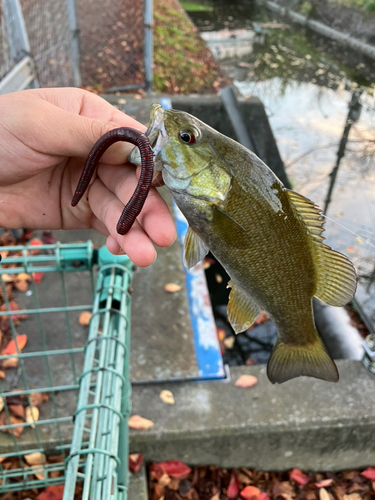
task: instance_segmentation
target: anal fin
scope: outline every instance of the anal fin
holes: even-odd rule
[[[236,334],[245,331],[252,325],[259,315],[262,309],[256,304],[239,288],[231,280],[227,286],[232,288],[229,296],[228,311],[228,319]]]
[[[183,263],[186,268],[189,269],[195,266],[199,262],[204,259],[209,250],[209,249],[194,231],[189,227],[185,236],[183,248]]]

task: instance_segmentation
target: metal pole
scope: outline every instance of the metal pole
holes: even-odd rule
[[[338,172],[341,160],[344,156],[349,134],[350,130],[352,126],[359,118],[362,106],[359,101],[362,92],[353,92],[351,100],[349,104],[349,111],[347,117],[345,126],[337,154],[337,158],[335,166],[329,175],[331,179],[328,191],[325,202],[324,214],[326,214],[330,203],[333,190]]]
[[[70,57],[71,65],[73,72],[73,77],[74,85],[78,87],[82,86],[82,81],[80,69],[80,51],[79,34],[79,30],[77,22],[76,7],[75,0],[67,0],[67,6],[68,10],[69,22],[71,37],[71,52]]]
[[[145,83],[146,91],[149,95],[152,91],[153,73],[153,10],[153,0],[144,0],[144,54],[145,76]]]
[[[3,5],[7,28],[12,59],[16,62],[21,61],[25,56],[29,56],[32,59],[31,49],[22,12],[22,9],[19,0],[3,0]],[[35,67],[33,67],[31,72],[35,75],[29,86],[36,88],[40,87],[36,76]]]

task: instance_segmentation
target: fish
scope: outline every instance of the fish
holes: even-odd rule
[[[311,200],[296,192],[286,188],[268,166],[251,151],[235,141],[225,136],[186,112],[175,110],[164,110],[159,104],[153,104],[150,113],[150,124],[146,133],[153,149],[155,170],[161,170],[164,183],[189,224],[183,247],[183,261],[186,268],[190,269],[203,259],[210,251],[225,269],[230,278],[228,285],[230,291],[227,309],[228,319],[236,334],[249,329],[262,311],[266,311],[278,329],[278,335],[267,365],[267,376],[272,383],[282,383],[297,377],[306,376],[333,382],[339,379],[338,371],[315,327],[312,305],[313,296],[331,306],[344,306],[354,297],[357,281],[355,268],[347,257],[324,244],[324,222],[322,212]],[[134,149],[129,156],[130,163],[139,164],[139,153]]]

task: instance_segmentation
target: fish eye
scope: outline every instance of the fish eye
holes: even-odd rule
[[[179,137],[180,141],[186,144],[194,144],[196,141],[196,136],[192,131],[182,130],[179,133]]]

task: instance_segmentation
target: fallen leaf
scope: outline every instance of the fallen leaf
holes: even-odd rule
[[[230,482],[227,491],[227,495],[229,499],[232,499],[237,497],[239,493],[240,488],[240,484],[236,474],[234,470],[233,470],[231,474]]]
[[[38,246],[43,245],[42,241],[36,238],[34,238],[30,240],[29,243],[30,246]],[[32,255],[36,255],[40,254],[40,250],[36,249],[32,249],[31,252]]]
[[[159,478],[158,483],[158,484],[165,487],[166,486],[168,486],[171,481],[171,477],[166,473],[165,473]]]
[[[88,311],[83,311],[80,315],[78,321],[80,325],[84,326],[88,326],[90,322],[91,316],[92,318],[92,313]]]
[[[18,427],[15,427],[11,429],[8,429],[6,432],[14,434],[15,437],[18,438],[20,437],[24,429],[23,425]],[[10,415],[10,421],[12,425],[15,425],[23,423],[23,420],[19,418],[12,415]]]
[[[15,288],[19,291],[23,293],[27,291],[28,289],[28,282],[24,280],[25,281],[20,280],[20,281],[15,282]]]
[[[185,477],[186,476],[191,472],[191,468],[187,466],[187,465],[180,461],[166,461],[164,462],[159,463],[159,464],[164,471],[171,477],[180,479]]]
[[[319,493],[319,499],[322,500],[331,500],[331,498],[329,494],[325,488],[320,488]]]
[[[25,273],[21,273],[16,276],[16,281],[31,281],[31,276],[29,274]]]
[[[270,500],[270,498],[268,494],[269,493],[263,492],[261,492],[256,498],[256,500]]]
[[[1,396],[0,398],[0,412],[3,410],[4,406],[4,400]]]
[[[23,420],[25,416],[25,411],[23,406],[21,405],[9,405],[8,403],[8,407],[11,412],[16,416],[22,419]]]
[[[49,396],[45,393],[32,393],[29,398],[31,406],[40,408],[43,403],[49,400]]]
[[[8,283],[13,282],[15,281],[16,277],[15,275],[3,274],[2,273],[1,277],[4,282],[4,283]]]
[[[258,494],[259,496],[261,492],[257,487],[251,486],[246,486],[240,493],[241,497],[245,499],[246,500],[250,500],[254,497],[258,497]]]
[[[223,279],[221,275],[217,273],[216,272],[215,277],[216,282],[220,284],[221,282],[222,284]]]
[[[172,392],[168,390],[162,390],[159,396],[162,401],[167,404],[174,405],[175,403],[174,397]]]
[[[2,368],[6,369],[11,368],[17,368],[18,366],[18,359],[17,357],[13,357],[11,358],[10,358],[3,360],[2,364]]]
[[[16,338],[11,340],[6,347],[4,352],[6,355],[10,355],[17,354],[18,351],[22,351],[22,350],[25,346],[27,342],[27,335],[17,335]],[[15,346],[18,346],[18,350],[17,352],[17,347]]]
[[[30,424],[31,428],[35,428],[35,422],[37,422],[39,418],[39,411],[37,407],[35,406],[31,406],[33,407],[28,406],[26,409],[25,414],[26,412],[26,422]]]
[[[242,375],[236,380],[235,385],[237,387],[246,388],[254,386],[256,383],[257,385],[258,380],[256,377],[249,375]]]
[[[177,284],[171,283],[169,283],[164,286],[164,290],[169,293],[175,293],[181,290],[181,286]]]
[[[220,496],[219,492],[217,492],[208,500],[220,500]]]
[[[129,427],[133,429],[140,430],[146,430],[154,426],[154,422],[153,422],[138,415],[133,415],[129,418],[128,423]]]
[[[226,337],[226,335],[225,330],[221,328],[217,328],[216,331],[217,329],[217,337],[219,341],[219,342],[223,342]]]
[[[375,481],[372,481],[371,484],[373,492],[374,490],[375,492]]]
[[[143,454],[139,453],[135,454],[130,454],[129,457],[129,468],[130,472],[134,473],[134,474],[138,472],[141,467],[143,463]]]
[[[362,472],[360,474],[368,479],[373,480],[375,480],[375,469],[374,467],[370,467],[368,468]]]
[[[309,481],[310,480],[309,476],[303,473],[300,469],[294,468],[289,473],[289,478],[301,485],[306,485]]]
[[[353,494],[345,495],[343,496],[343,500],[362,500],[362,497],[357,493],[351,493]]]
[[[326,479],[313,484],[319,488],[323,488],[331,486],[334,482],[333,479]]]
[[[32,273],[32,274],[34,282],[35,285],[39,284],[42,280],[44,276],[44,272],[36,272]]]
[[[181,480],[177,478],[171,478],[171,480],[169,484],[168,483],[168,488],[172,490],[177,491],[179,488]]]
[[[285,481],[281,482],[276,482],[274,483],[272,493],[275,498],[279,496],[282,496],[285,500],[289,500],[295,497],[295,493],[294,489],[292,485],[289,481]]]
[[[0,463],[4,462],[5,459],[6,461],[6,457],[1,457],[0,455]]]
[[[0,371],[0,379],[5,379],[6,377],[5,372],[1,370]]]
[[[235,337],[234,336],[230,336],[230,337],[225,338],[223,342],[226,348],[228,349],[232,349],[235,341]]]
[[[30,465],[40,465],[46,463],[46,455],[40,452],[35,452],[24,456],[25,461]]]
[[[162,475],[164,474],[164,471],[158,462],[153,462],[150,467],[150,479],[152,480],[154,479],[159,480]]]
[[[56,239],[52,232],[47,230],[43,232],[42,236],[42,240],[43,244],[54,244],[56,243]]]
[[[52,486],[48,486],[42,493],[40,493],[37,497],[38,500],[62,500],[64,492],[64,485],[56,485]]]

